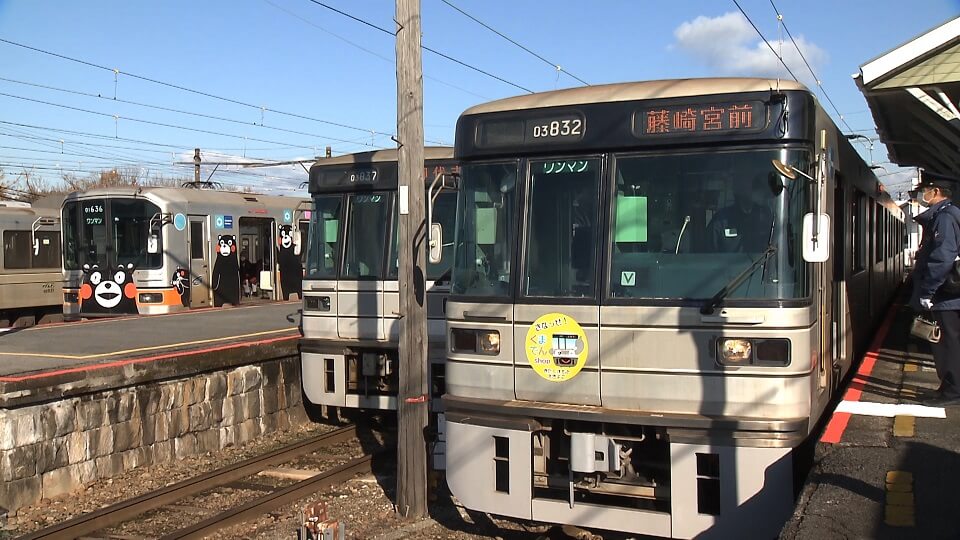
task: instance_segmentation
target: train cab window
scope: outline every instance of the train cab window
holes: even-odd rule
[[[132,263],[137,269],[160,268],[162,258],[160,253],[150,254],[146,248],[151,218],[160,212],[159,208],[152,203],[141,199],[111,199],[110,204],[113,234],[113,244],[115,252],[115,263],[123,265]]]
[[[332,279],[336,277],[340,253],[339,245],[340,239],[341,208],[343,198],[339,195],[319,195],[314,197],[310,226],[310,234],[307,239],[309,247],[307,257],[307,276],[313,279]]]
[[[441,225],[444,240],[441,262],[436,264],[428,262],[427,271],[427,280],[449,281],[451,268],[453,263],[453,244],[452,237],[454,229],[456,216],[456,192],[444,191],[437,196],[434,207],[433,221]],[[398,255],[398,226],[399,222],[396,209],[395,209],[393,223],[391,249],[391,257],[387,275],[388,279],[397,279],[399,266]],[[428,216],[425,208],[424,213],[424,220]]]
[[[522,285],[523,295],[533,297],[555,297],[578,298],[595,296],[598,237],[601,161],[596,158],[569,158],[531,161],[529,165],[529,190],[525,245],[525,270]]]
[[[454,236],[456,258],[452,272],[451,293],[468,296],[507,297],[511,292],[512,255],[515,248],[514,217],[516,213],[518,168],[516,162],[506,163],[480,163],[467,165],[462,168],[459,203]]]
[[[390,200],[389,193],[375,193],[352,194],[348,199],[348,220],[346,228],[345,250],[342,277],[353,278],[376,278],[380,276],[385,251],[384,241],[386,234],[389,215]]]
[[[746,299],[803,298],[809,293],[801,246],[801,224],[809,189],[805,182],[791,181],[773,172],[770,164],[773,159],[784,161],[802,170],[809,169],[808,153],[770,149],[743,151],[618,157],[616,163],[611,235],[609,295],[613,298],[696,299],[711,298],[745,270],[749,276],[726,296]]]
[[[97,264],[103,265],[107,263],[108,241],[106,214],[106,201],[102,199],[89,199],[80,201],[81,208],[80,223],[80,265],[88,264],[92,265]]]

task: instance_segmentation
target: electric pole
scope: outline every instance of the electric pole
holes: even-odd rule
[[[425,242],[427,226],[424,222],[424,151],[420,0],[396,0],[396,41],[398,140],[399,224],[399,269],[398,274],[401,320],[399,359],[397,502],[398,513],[407,518],[424,518],[427,508],[427,451],[425,431],[428,425],[429,392],[427,378],[427,340],[425,290]]]
[[[194,181],[197,188],[199,188],[200,184],[200,166],[201,162],[200,149],[195,147],[194,159],[193,157],[194,167]]]

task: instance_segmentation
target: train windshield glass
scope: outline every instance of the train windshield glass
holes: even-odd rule
[[[127,199],[114,199],[109,201],[111,214],[113,244],[115,248],[116,258],[115,263],[125,265],[132,263],[137,269],[159,268],[162,262],[160,253],[148,254],[146,248],[151,218],[156,217],[159,224],[159,209],[156,205],[143,200]]]
[[[451,289],[452,293],[469,296],[506,297],[512,292],[510,280],[517,195],[517,162],[494,164],[470,164],[462,168],[462,175],[459,207],[454,235],[455,255]]]
[[[64,203],[62,224],[65,249],[63,258],[65,270],[78,270],[85,264],[102,266],[133,263],[138,269],[159,268],[162,263],[162,253],[148,254],[146,246],[151,218],[159,215],[159,206],[141,199],[86,199],[78,201]]]
[[[385,253],[385,243],[389,214],[390,198],[387,193],[374,192],[353,195],[349,196],[349,215],[346,230],[345,252],[342,278],[379,278]]]
[[[597,235],[600,219],[601,162],[599,158],[567,158],[529,161],[529,173],[530,177],[525,249],[523,292],[524,296],[578,298],[595,296],[598,247]]]
[[[91,265],[97,264],[102,266],[106,264],[107,247],[109,236],[107,231],[106,208],[106,201],[102,199],[83,200],[78,203],[81,209],[80,214],[80,236],[79,240],[80,250],[80,265]]]
[[[341,217],[341,209],[343,197],[339,195],[315,195],[310,225],[309,246],[307,258],[307,277],[313,279],[335,279],[339,261],[339,236]]]
[[[456,215],[456,192],[442,191],[436,198],[434,206],[433,222],[441,225],[442,233],[445,237],[441,261],[435,264],[428,261],[427,272],[427,279],[437,281],[449,281],[453,260],[453,246],[452,237]],[[398,219],[395,210],[393,228],[391,261],[387,278],[392,279],[397,279],[399,270],[398,251]],[[427,213],[425,208],[424,216],[426,220]]]
[[[732,299],[786,299],[807,297],[808,287],[801,251],[801,221],[806,208],[806,182],[788,180],[773,171],[771,160],[778,159],[809,171],[809,158],[806,152],[770,149],[762,150],[645,156],[617,156],[610,258],[610,296],[614,298],[656,299],[705,299],[713,296],[771,248],[775,251],[762,266],[726,297]]]

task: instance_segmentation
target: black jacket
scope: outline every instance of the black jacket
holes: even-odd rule
[[[952,270],[954,262],[960,253],[960,210],[948,199],[934,205],[924,212],[915,217],[915,221],[923,227],[923,233],[916,260],[915,269],[913,273],[914,289],[911,304],[918,308],[920,298],[933,298],[933,310],[960,310],[960,297],[947,295],[938,291]]]

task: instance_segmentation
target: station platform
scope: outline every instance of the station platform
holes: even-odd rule
[[[960,514],[957,507],[957,488],[960,484],[960,407],[923,407],[917,393],[936,388],[939,383],[928,344],[910,337],[909,328],[915,313],[908,307],[897,303],[891,309],[832,416],[827,421],[814,450],[813,465],[798,500],[794,515],[782,531],[780,538],[786,540],[841,538],[899,539],[903,538],[960,539]]]
[[[277,358],[297,354],[301,303],[294,301],[225,308],[213,308],[166,315],[97,319],[16,329],[0,333],[0,408],[9,408],[142,383],[180,377],[252,363],[263,358]]]

